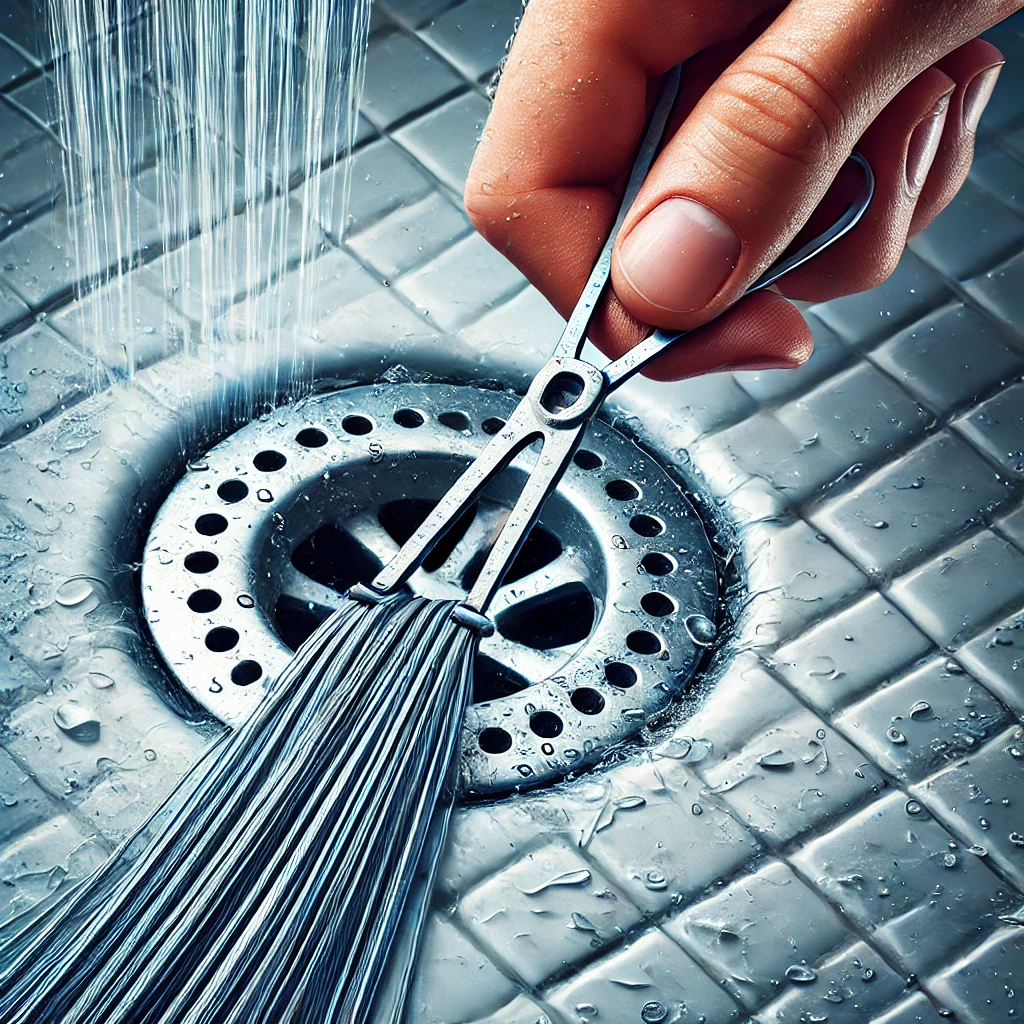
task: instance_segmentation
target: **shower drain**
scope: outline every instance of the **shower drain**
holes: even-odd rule
[[[226,723],[237,724],[253,712],[264,686],[287,663],[293,651],[339,603],[348,586],[374,578],[511,412],[517,399],[507,393],[444,385],[393,384],[352,388],[292,406],[236,432],[191,466],[159,511],[146,545],[142,569],[144,607],[155,642],[173,673],[202,705]],[[462,784],[466,793],[493,793],[556,779],[597,760],[608,748],[635,733],[684,686],[713,638],[717,596],[716,567],[702,523],[674,481],[649,457],[611,427],[596,421],[509,572],[490,609],[498,631],[481,643],[463,741]],[[464,598],[536,455],[528,450],[493,484],[445,537],[408,584],[412,592],[436,598]]]

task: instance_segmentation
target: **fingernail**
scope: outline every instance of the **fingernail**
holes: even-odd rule
[[[949,94],[941,98],[932,110],[915,128],[911,136],[907,152],[906,167],[906,180],[911,193],[915,195],[921,191],[938,149],[949,104]]]
[[[965,130],[971,133],[975,133],[997,82],[1000,73],[1005,62],[1000,62],[981,71],[969,82],[965,90],[962,106],[962,119]]]
[[[720,289],[737,264],[741,249],[741,240],[732,227],[716,214],[696,201],[678,197],[665,200],[638,223],[624,240],[620,253],[619,267],[631,286],[650,304],[674,312],[687,312],[703,308]]]

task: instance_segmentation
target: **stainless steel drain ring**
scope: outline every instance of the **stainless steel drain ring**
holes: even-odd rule
[[[340,590],[375,573],[480,449],[516,403],[507,393],[435,384],[351,388],[286,408],[237,432],[192,466],[159,511],[146,545],[142,570],[144,608],[155,642],[174,674],[200,703],[225,722],[237,723],[253,711],[263,685],[283,667],[295,647],[340,600]],[[467,714],[462,767],[464,791],[480,795],[546,782],[592,763],[643,726],[687,682],[714,634],[717,593],[715,562],[701,521],[675,483],[654,461],[608,425],[596,423],[493,604],[498,633],[481,644],[474,703]],[[463,596],[532,459],[529,451],[480,500],[410,582],[411,590],[430,596]]]

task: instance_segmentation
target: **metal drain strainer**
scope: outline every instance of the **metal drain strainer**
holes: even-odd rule
[[[219,444],[180,481],[156,517],[143,557],[143,604],[156,644],[181,683],[214,715],[236,724],[253,711],[261,691],[354,582],[371,580],[515,407],[515,395],[448,385],[391,384],[345,390],[281,410],[272,418],[250,424]],[[714,635],[717,589],[715,564],[702,523],[676,484],[655,462],[615,430],[599,421],[592,426],[580,451],[518,557],[491,608],[498,633],[482,642],[463,742],[463,789],[473,793],[497,792],[550,780],[597,760],[609,747],[633,734],[685,684]],[[441,542],[409,584],[412,590],[431,597],[464,597],[535,456],[528,450]]]

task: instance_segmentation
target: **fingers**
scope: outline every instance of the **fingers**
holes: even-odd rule
[[[918,76],[895,97],[865,131],[857,146],[875,172],[876,188],[871,204],[855,229],[811,262],[779,280],[778,289],[787,297],[817,302],[867,289],[884,281],[895,269],[903,250],[918,198],[929,174],[939,146],[956,82],[934,66]],[[862,185],[861,172],[849,166],[837,180],[801,235],[812,237],[834,222]]]
[[[973,158],[976,132],[981,116],[997,82],[1004,60],[999,50],[984,40],[973,39],[938,62],[937,67],[957,83],[951,98],[940,147],[917,203],[908,233],[914,234],[926,227],[953,198],[967,177]]]
[[[594,5],[572,0],[530,0],[466,183],[465,206],[474,226],[533,282],[564,316],[571,312],[615,217],[621,192],[645,124],[649,83],[667,69],[702,50],[731,39],[772,3],[761,0],[716,4],[698,11],[677,0],[606,0]]]
[[[746,297],[717,319],[695,330],[644,371],[644,375],[656,380],[677,380],[712,372],[747,370],[788,369],[802,365],[813,352],[813,340],[809,327],[798,309],[781,296],[771,291],[763,291]],[[607,345],[607,355],[617,358],[633,345],[627,334],[612,334]]]
[[[823,5],[816,0],[792,0],[767,30],[723,72],[662,151],[621,229],[613,261],[612,280],[617,297],[632,316],[641,321],[685,331],[721,313],[775,259],[814,210],[855,143],[887,105],[930,60],[938,35],[950,50],[965,26],[912,17],[906,5],[877,5],[845,0]],[[877,224],[877,240],[889,242],[885,257],[891,265],[896,236],[905,233],[923,178],[906,186],[911,194],[897,197],[899,174]],[[955,83],[937,72],[910,95],[881,136],[898,137],[908,110],[922,117],[931,107],[920,110],[921,95],[932,103]],[[915,174],[933,153],[937,129],[934,121],[914,143]],[[947,2],[942,12],[963,14],[967,6]],[[894,154],[879,153],[890,164]]]

